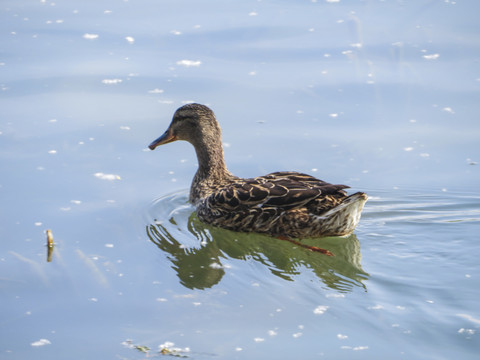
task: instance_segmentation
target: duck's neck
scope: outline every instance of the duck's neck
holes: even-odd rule
[[[217,138],[204,141],[206,139],[201,139],[194,145],[196,152],[199,166],[192,183],[190,194],[190,200],[194,205],[199,200],[209,195],[212,190],[218,187],[228,183],[235,177],[229,172],[225,164],[224,155],[221,139]]]

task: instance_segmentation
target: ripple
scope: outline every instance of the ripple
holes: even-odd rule
[[[277,279],[292,281],[304,276],[319,279],[328,287],[340,291],[349,291],[355,286],[365,287],[363,281],[368,278],[368,274],[361,267],[360,243],[355,235],[343,238],[337,237],[304,240],[305,243],[326,248],[334,253],[335,257],[330,257],[303,249],[291,243],[268,236],[254,233],[239,233],[207,225],[198,220],[193,206],[188,203],[188,191],[182,191],[167,195],[150,203],[146,217],[146,232],[150,240],[162,251],[166,254],[182,285],[188,288],[204,289],[219,284],[226,272],[234,270],[236,275],[242,277],[246,284],[251,278],[257,276],[254,263],[261,263]]]
[[[380,196],[370,197],[369,201],[362,215],[362,220],[370,221],[369,220],[389,222],[416,223],[443,223],[480,221],[480,196],[476,194],[455,193],[451,194],[441,193],[441,195],[423,194],[409,194],[400,199],[398,195],[392,196]]]

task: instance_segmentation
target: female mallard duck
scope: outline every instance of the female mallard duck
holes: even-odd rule
[[[349,187],[344,185],[333,185],[306,174],[295,172],[277,172],[255,178],[245,179],[234,176],[227,170],[224,158],[220,127],[212,110],[206,106],[198,104],[188,104],[179,108],[175,113],[172,121],[165,133],[148,146],[152,150],[158,146],[178,140],[186,140],[194,146],[198,160],[198,169],[194,177],[190,191],[190,201],[196,208],[198,218],[203,222],[235,231],[263,233],[286,239],[331,236],[341,236],[351,234],[359,221],[367,195],[360,191],[348,197],[343,189]],[[308,249],[326,252],[316,247],[308,247]],[[305,246],[293,240],[300,246]]]

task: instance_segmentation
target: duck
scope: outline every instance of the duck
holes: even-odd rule
[[[289,241],[313,251],[319,251],[333,256],[328,250],[302,244],[298,241],[307,238],[317,238],[331,236],[346,236],[352,233],[359,222],[364,205],[369,197],[363,192],[357,192],[348,196],[345,190],[350,186],[329,183],[304,173],[293,171],[280,171],[252,178],[243,178],[235,176],[227,169],[222,143],[222,134],[220,126],[213,111],[205,105],[194,103],[189,103],[177,109],[170,124],[165,132],[148,146],[151,151],[159,146],[179,140],[187,141],[194,146],[198,162],[198,168],[195,174],[190,188],[189,201],[196,209],[197,217],[204,223],[234,231],[260,233]]]

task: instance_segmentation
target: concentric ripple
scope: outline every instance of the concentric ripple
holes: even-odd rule
[[[152,202],[148,210],[146,232],[150,240],[160,249],[166,253],[182,284],[189,288],[208,288],[218,283],[229,268],[229,263],[236,260],[241,260],[248,263],[257,262],[264,264],[272,274],[286,280],[292,280],[307,273],[319,279],[329,287],[342,291],[349,291],[354,286],[364,287],[363,282],[368,276],[361,267],[360,243],[355,235],[343,238],[337,237],[304,240],[303,242],[325,248],[334,253],[334,258],[301,248],[291,243],[268,236],[252,233],[239,233],[207,225],[199,221],[192,205],[188,204],[188,191],[183,191],[167,195]],[[239,264],[247,273],[252,266],[244,266]]]

